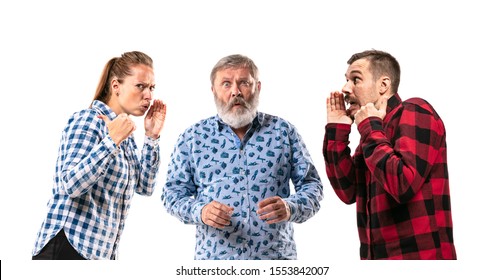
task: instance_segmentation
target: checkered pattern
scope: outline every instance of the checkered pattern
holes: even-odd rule
[[[237,137],[235,133],[216,116],[203,120],[189,128],[180,136],[173,152],[168,170],[167,181],[161,198],[168,212],[186,224],[196,224],[196,238],[195,259],[295,259],[297,255],[292,222],[302,223],[318,212],[323,194],[321,181],[311,159],[306,147],[293,125],[279,118],[259,112],[242,141]],[[271,196],[280,196],[289,204],[291,211],[291,220],[270,225],[259,218],[256,212],[258,202]],[[216,200],[234,208],[230,225],[221,230],[203,224],[201,220],[201,208],[212,200]],[[291,194],[290,181],[294,184],[295,192]]]
[[[144,145],[140,159],[138,154],[138,149],[132,136],[122,142],[118,147],[108,135],[107,128],[103,120],[99,119],[98,115],[103,114],[112,120],[117,116],[107,105],[99,101],[94,101],[91,109],[86,109],[72,115],[62,134],[53,183],[52,196],[48,203],[48,213],[38,233],[33,254],[38,254],[41,250],[60,230],[64,230],[72,246],[83,256],[88,259],[116,259],[118,246],[120,238],[134,192],[144,195],[151,195],[154,190],[156,175],[159,165],[159,150],[158,141],[145,136]]]
[[[403,102],[396,93],[388,100],[387,114],[384,121],[376,117],[367,118],[357,126],[361,136],[360,142],[352,157],[348,145],[351,126],[343,124],[327,124],[323,149],[327,174],[336,193],[343,202],[349,204],[356,202],[357,214],[357,223],[361,245],[360,250],[361,259],[456,259],[456,254],[453,239],[453,235],[447,162],[446,136],[444,124],[430,104],[416,97]]]

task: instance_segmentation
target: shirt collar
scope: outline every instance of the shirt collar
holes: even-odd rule
[[[403,102],[398,94],[399,93],[395,93],[389,98],[387,104],[386,113],[387,115],[396,108]]]
[[[111,120],[115,119],[117,115],[112,110],[109,106],[101,101],[97,100],[94,100],[92,103],[92,109],[95,109],[99,114],[107,116],[110,120]]]

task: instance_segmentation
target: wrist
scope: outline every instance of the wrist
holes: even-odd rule
[[[154,139],[158,139],[160,136],[160,134],[148,133],[147,131],[145,134],[146,136]]]

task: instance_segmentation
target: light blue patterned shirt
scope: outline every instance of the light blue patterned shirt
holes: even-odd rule
[[[145,137],[141,158],[134,139],[132,135],[117,146],[108,134],[108,130],[104,121],[97,117],[102,114],[112,120],[117,116],[108,106],[100,101],[93,101],[92,108],[83,110],[72,115],[63,131],[55,171],[52,196],[48,203],[48,213],[38,233],[32,254],[36,255],[60,230],[64,231],[71,245],[86,259],[116,259],[119,242],[134,192],[144,195],[151,195],[154,190],[156,175],[159,165],[159,140]]]
[[[303,223],[318,212],[323,195],[323,189],[321,181],[304,143],[294,126],[281,118],[259,112],[244,137],[242,142],[228,125],[224,124],[217,115],[199,122],[189,128],[180,136],[172,154],[167,173],[167,179],[161,198],[167,211],[185,223],[196,225],[196,238],[195,259],[296,259],[297,255],[292,222]],[[270,225],[260,219],[256,212],[258,202],[266,198],[280,195],[287,203],[291,210],[290,220]],[[204,224],[201,219],[201,209],[214,199],[234,208],[230,225],[221,230]],[[290,180],[295,188],[293,194],[290,186]]]

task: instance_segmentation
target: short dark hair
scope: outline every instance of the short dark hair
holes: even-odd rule
[[[397,93],[400,82],[400,76],[401,72],[399,63],[392,55],[386,52],[377,50],[369,50],[353,54],[347,62],[350,65],[357,60],[362,59],[366,59],[370,62],[369,69],[373,76],[375,81],[382,76],[385,75],[389,76],[391,80],[391,90],[393,94]]]

